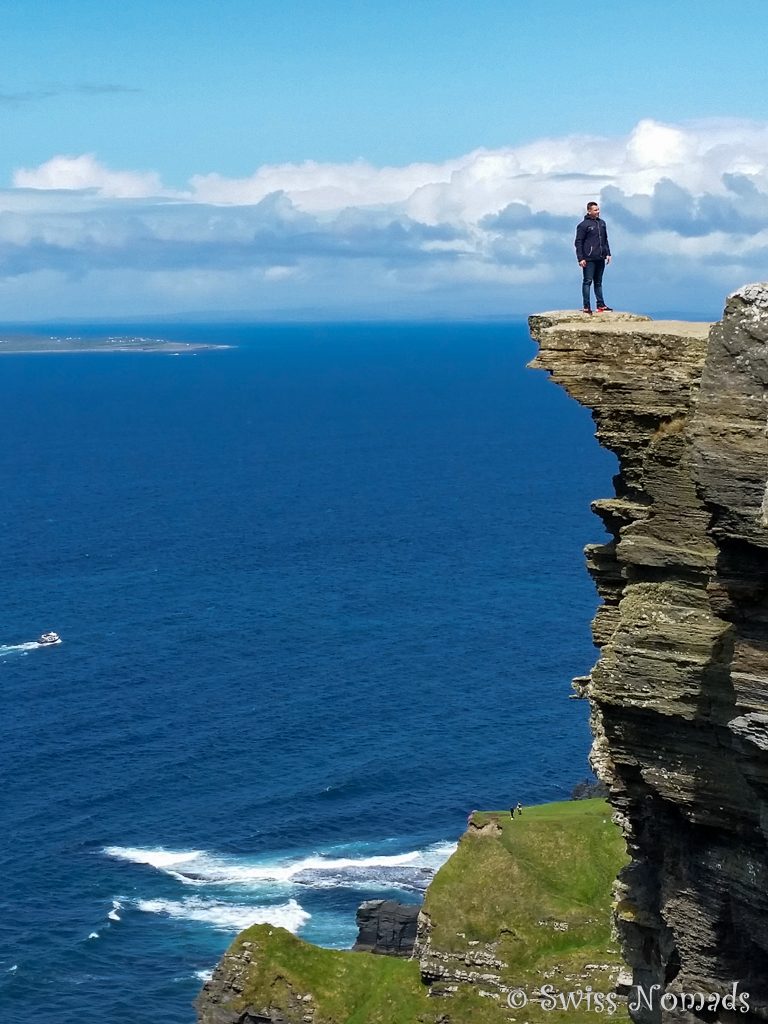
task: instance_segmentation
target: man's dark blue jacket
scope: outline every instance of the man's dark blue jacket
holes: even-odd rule
[[[575,242],[577,261],[603,259],[611,255],[608,239],[606,222],[599,217],[595,218],[586,216],[577,228]]]

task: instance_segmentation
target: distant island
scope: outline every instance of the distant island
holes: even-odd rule
[[[155,337],[124,335],[113,335],[101,337],[83,337],[76,335],[17,334],[0,331],[0,354],[32,354],[90,352],[156,352],[170,354],[177,354],[207,350],[228,349],[234,347],[226,344],[181,342]]]

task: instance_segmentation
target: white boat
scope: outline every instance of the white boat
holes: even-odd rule
[[[37,642],[40,645],[49,645],[61,643],[61,639],[57,633],[53,632],[47,632],[40,636]]]

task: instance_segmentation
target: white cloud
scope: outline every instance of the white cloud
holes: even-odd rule
[[[13,183],[16,188],[55,190],[70,190],[93,189],[103,196],[117,198],[133,198],[159,195],[163,192],[159,176],[153,172],[111,171],[97,160],[91,153],[78,156],[56,156],[35,168],[29,169],[18,169],[14,174]]]
[[[361,159],[347,164],[324,164],[309,160],[299,164],[264,165],[248,178],[231,179],[215,174],[191,177],[191,198],[199,202],[232,205],[256,203],[274,191],[282,191],[289,195],[299,208],[318,213],[337,211],[347,206],[376,206],[402,203],[427,182],[448,181],[452,173],[461,167],[468,158],[464,157],[440,164],[417,163],[401,167],[376,167]]]
[[[441,163],[378,168],[361,160],[348,164],[305,163],[262,166],[249,177],[234,179],[215,174],[192,177],[185,191],[166,190],[156,173],[109,169],[92,155],[56,156],[36,168],[17,170],[12,188],[0,192],[0,245],[4,254],[2,293],[9,315],[28,298],[25,284],[36,275],[53,275],[59,284],[47,294],[83,302],[83,316],[97,311],[98,296],[109,294],[112,312],[122,287],[121,313],[203,308],[288,309],[311,305],[336,311],[388,308],[402,295],[413,312],[463,309],[467,313],[522,312],[543,301],[549,306],[573,304],[577,286],[572,238],[587,199],[600,198],[616,257],[611,273],[612,303],[645,307],[649,272],[654,278],[653,306],[702,305],[702,287],[740,285],[737,275],[763,277],[768,243],[768,124],[730,120],[669,126],[646,119],[624,137],[575,136],[539,140],[523,146],[473,152]],[[75,282],[103,282],[88,298]],[[716,308],[724,296],[707,293],[709,306]]]

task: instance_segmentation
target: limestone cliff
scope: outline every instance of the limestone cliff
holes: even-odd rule
[[[619,463],[614,496],[593,503],[612,540],[586,548],[588,565],[603,601],[592,628],[601,655],[589,677],[574,681],[578,693],[590,700],[594,741],[591,759],[624,828],[632,861],[618,882],[616,912],[624,953],[644,991],[728,993],[735,982],[749,997],[750,1013],[761,1018],[768,1016],[768,445],[766,430],[768,370],[768,284],[746,286],[728,298],[722,322],[713,325],[649,320],[627,314],[540,314],[529,319],[540,350],[532,365],[546,370],[578,401],[592,410],[600,443],[615,453]],[[642,1006],[635,1013],[637,1020],[695,1019],[688,1014],[660,1009],[657,1000],[653,1011]]]

